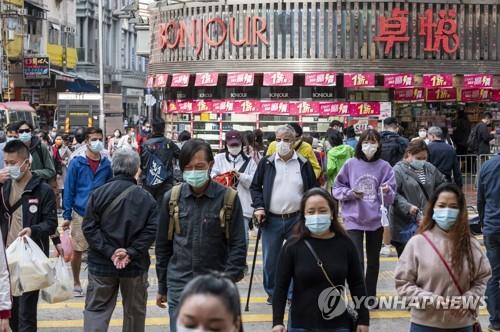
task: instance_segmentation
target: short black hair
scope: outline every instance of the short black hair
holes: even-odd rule
[[[24,125],[26,125],[31,129],[29,130],[34,131],[34,128],[32,124],[28,123],[29,122],[22,120],[24,121],[19,121],[16,125],[16,130],[19,130],[20,127]]]
[[[6,143],[5,147],[4,148],[4,153],[18,153],[21,157],[25,159],[29,159],[30,155],[29,149],[26,146],[22,141],[18,140],[13,140],[11,141]]]
[[[155,118],[152,123],[152,126],[151,124],[153,134],[160,134],[164,135],[165,131],[165,122],[163,119],[159,118]]]
[[[331,146],[334,147],[339,146],[343,144],[343,134],[340,132],[336,130],[329,130],[328,133],[327,139]]]
[[[191,133],[189,131],[183,130],[178,136],[178,140],[179,142],[183,142],[187,141],[191,139]]]
[[[99,134],[103,135],[103,130],[100,128],[93,127],[89,127],[85,132],[85,139],[88,139],[91,134]]]
[[[6,127],[6,131],[9,132],[15,131],[17,132],[18,127],[18,123],[16,122],[11,122],[13,123],[9,123]]]
[[[484,112],[482,115],[482,119],[492,119],[493,117],[491,112]]]
[[[347,138],[352,138],[356,136],[355,130],[353,126],[350,126],[346,128],[345,133]]]
[[[295,122],[292,122],[288,124],[288,125],[293,128],[296,134],[296,137],[298,137],[302,136],[303,132],[303,130],[299,124]]]
[[[394,117],[386,117],[383,122],[384,126],[390,126],[394,127],[398,126],[398,122],[396,118]]]
[[[331,129],[332,128],[336,126],[337,127],[343,128],[344,124],[340,121],[336,120],[332,120],[334,121],[331,121],[329,125]]]
[[[191,139],[184,144],[180,152],[179,161],[179,166],[182,172],[186,166],[190,162],[194,155],[200,151],[205,151],[206,161],[209,163],[213,162],[214,158],[212,150],[209,144],[205,141],[201,139]]]
[[[363,160],[369,162],[379,160],[382,152],[382,144],[381,137],[377,130],[373,129],[368,129],[363,132],[360,137],[357,146],[356,144],[355,154],[355,158]],[[378,145],[378,147],[377,151],[373,157],[372,159],[368,160],[364,154],[362,150],[362,143],[367,140],[373,140],[377,141]]]
[[[74,133],[74,137],[77,142],[78,143],[80,144],[84,142],[87,137],[86,133],[87,129],[88,128],[82,127],[80,127],[76,129]]]

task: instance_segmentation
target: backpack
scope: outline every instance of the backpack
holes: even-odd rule
[[[172,171],[169,167],[172,161],[173,154],[167,150],[170,150],[170,143],[164,140],[158,142],[144,145],[144,153],[147,154],[147,161],[145,169],[145,176],[144,183],[146,187],[153,188],[159,187],[162,184],[169,178],[172,176]]]
[[[477,124],[477,125],[473,127],[468,137],[467,142],[467,147],[469,152],[475,154],[477,154],[479,150],[479,139],[478,130],[479,124]]]
[[[398,136],[399,137],[394,137],[382,138],[381,159],[387,161],[392,166],[403,159],[406,147],[402,139]]]
[[[169,206],[169,213],[170,219],[168,231],[168,240],[173,241],[174,229],[176,234],[180,234],[179,207],[178,203],[182,187],[183,184],[177,184],[172,188],[170,197]],[[237,191],[233,189],[228,187],[225,191],[223,206],[221,210],[219,215],[220,223],[221,228],[224,229],[225,237],[227,241],[229,241],[230,235],[230,226],[232,218],[232,214],[235,200],[237,195]]]

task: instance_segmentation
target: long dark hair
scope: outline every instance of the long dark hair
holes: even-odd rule
[[[432,196],[427,205],[423,221],[418,229],[418,233],[421,234],[428,230],[430,230],[436,226],[436,223],[433,219],[433,211],[440,194],[445,192],[452,193],[456,196],[459,207],[459,213],[456,224],[448,231],[449,238],[451,242],[451,266],[455,271],[457,275],[462,274],[464,260],[469,266],[470,281],[472,280],[475,273],[475,267],[472,250],[472,237],[469,227],[465,196],[460,188],[454,184],[450,184],[446,183],[438,187]]]
[[[292,233],[292,237],[291,241],[298,241],[304,238],[308,238],[311,234],[305,225],[305,206],[308,199],[314,196],[320,196],[328,202],[329,207],[332,212],[332,221],[330,227],[330,231],[334,232],[336,235],[340,235],[347,236],[346,232],[338,220],[338,213],[336,204],[332,197],[325,189],[319,188],[312,188],[305,193],[301,201],[300,208],[300,213],[299,222],[295,225]]]
[[[228,311],[233,317],[235,323],[239,323],[239,332],[243,332],[243,327],[241,310],[240,297],[238,289],[234,282],[230,280],[227,276],[222,273],[214,271],[208,274],[199,276],[190,281],[186,286],[182,292],[176,314],[175,316],[178,317],[181,309],[186,300],[190,297],[196,295],[210,295],[216,297],[221,301]]]
[[[373,129],[367,129],[362,133],[356,146],[355,153],[355,158],[365,160],[363,161],[372,162],[376,161],[381,158],[382,148],[382,144],[381,137],[377,130]],[[375,154],[372,159],[368,160],[362,150],[362,146],[363,142],[372,140],[378,142],[378,148]]]

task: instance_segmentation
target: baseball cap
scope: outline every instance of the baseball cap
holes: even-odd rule
[[[241,145],[242,142],[242,138],[240,132],[235,130],[231,130],[227,132],[225,137],[226,143],[229,146]]]

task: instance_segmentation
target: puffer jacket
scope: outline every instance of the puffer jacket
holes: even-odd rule
[[[10,287],[10,281],[8,268],[3,241],[4,240],[0,240],[0,319],[9,319],[11,315],[11,311],[12,305]],[[2,233],[0,228],[0,239],[2,239]]]

